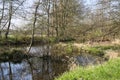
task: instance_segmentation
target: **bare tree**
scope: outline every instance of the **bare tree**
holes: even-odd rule
[[[2,22],[3,19],[4,15],[5,2],[6,1],[2,0],[3,1],[2,4],[2,11],[1,9],[2,13],[0,19],[0,39],[2,37],[1,32],[2,24],[1,26]]]
[[[37,14],[40,3],[40,0],[35,4],[35,6],[34,19],[32,29],[32,37],[30,45],[27,53],[29,53],[30,50],[34,40],[34,36],[36,24],[37,18]]]
[[[7,40],[8,36],[11,23],[12,15],[13,5],[13,1],[11,0],[9,0],[9,14],[8,25],[7,30],[5,34],[5,37]]]

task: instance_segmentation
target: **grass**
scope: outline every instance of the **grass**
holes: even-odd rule
[[[60,56],[58,57],[63,56],[71,56],[78,55],[80,51],[79,50],[78,48],[72,45],[72,43],[63,44],[65,43],[61,44],[56,44],[51,47],[51,53],[53,54],[50,54],[57,57]]]
[[[106,50],[110,50],[109,49],[114,51],[115,50],[120,50],[120,45],[114,45],[110,46],[112,45],[108,46],[97,46],[89,47],[87,46],[82,48],[82,49],[79,47],[73,45],[73,43],[63,43],[55,45],[51,48],[53,52],[51,53],[54,53],[58,55],[59,56],[64,55],[68,55],[66,56],[70,55],[68,56],[78,55],[82,53],[84,54],[88,54],[101,57],[104,57],[105,53],[106,55]]]
[[[120,45],[114,45],[110,46],[96,46],[95,48],[103,50],[107,50],[110,49],[115,50],[119,50],[120,49]]]
[[[85,49],[85,52],[93,55],[103,56],[104,55],[106,50],[120,50],[120,45],[113,45],[111,46],[101,46],[87,47],[82,50],[84,51]]]
[[[57,78],[54,79],[57,80],[120,80],[120,75],[119,77],[120,71],[120,58],[112,60],[111,60],[107,62],[102,65],[92,66],[90,66],[86,68],[79,67],[72,71],[66,72],[62,75]]]
[[[17,35],[19,36],[9,35],[7,41],[3,35],[2,39],[0,39],[0,45],[13,44],[13,45],[16,44],[30,44],[31,38],[31,36],[27,35],[29,36]],[[70,37],[66,38],[62,37],[60,39],[57,37],[49,37],[49,38],[45,36],[42,37],[38,36],[34,36],[34,43],[37,44],[39,43],[40,44],[55,43],[58,42],[70,42],[75,40],[72,38],[68,38]],[[59,39],[59,40],[58,41],[58,39]]]
[[[4,45],[9,44],[14,45],[18,44],[16,45],[21,44],[19,45],[24,44],[30,44],[31,38],[30,36],[16,36],[18,37],[12,36],[8,36],[8,37],[7,41],[4,36],[1,40],[0,38],[0,45]],[[48,37],[50,38],[45,37],[41,37],[35,36],[34,39],[34,43],[36,44],[40,43],[38,44],[47,44],[49,41],[49,43],[53,43],[57,42],[57,41],[56,37]]]
[[[87,53],[94,55],[103,56],[104,54],[104,50],[98,48],[92,47],[87,48],[85,49]]]

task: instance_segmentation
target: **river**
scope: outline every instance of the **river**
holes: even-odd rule
[[[45,45],[43,46],[39,45],[41,46],[33,46],[30,51],[30,55],[34,57],[32,57],[25,59],[20,60],[22,61],[17,62],[13,62],[9,60],[7,61],[0,61],[0,80],[54,80],[54,78],[60,75],[66,71],[70,70],[75,68],[76,65],[83,66],[83,67],[87,65],[99,63],[98,62],[99,57],[86,54],[82,54],[75,56],[72,57],[64,56],[60,58],[56,57],[58,58],[53,57],[55,58],[48,57],[44,58],[41,57],[47,54],[51,55],[53,56],[55,55],[52,55],[51,50],[51,46],[49,46],[49,47]],[[18,47],[21,48],[24,50],[26,50],[29,48],[27,47]],[[59,52],[60,54],[60,51]],[[19,59],[19,56],[18,57]]]

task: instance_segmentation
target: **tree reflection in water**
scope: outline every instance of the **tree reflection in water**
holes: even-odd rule
[[[62,62],[61,61],[57,62],[58,61],[53,60],[50,58],[45,59],[37,57],[33,57],[35,58],[31,58],[27,60],[23,60],[21,63],[17,63],[15,64],[11,62],[4,62],[0,63],[0,80],[53,80],[54,77],[57,76],[62,73],[66,70],[67,70],[67,64],[65,64]]]
[[[30,53],[31,54],[29,55],[33,57],[25,57],[27,55],[20,54],[19,56],[18,53],[16,58],[15,56],[17,55],[14,56],[13,54],[13,59],[9,58],[8,54],[7,56],[3,55],[4,56],[0,57],[0,80],[52,80],[57,76],[70,69],[73,69],[76,65],[80,65],[84,66],[90,64],[96,64],[96,60],[99,58],[97,56],[93,56],[86,54],[82,54],[75,57],[71,57],[70,59],[70,56],[68,60],[68,58],[64,56],[58,57],[54,57],[55,56],[49,52],[52,52],[50,51],[51,46],[33,46],[35,47],[31,47]],[[53,55],[53,57],[50,57],[49,56],[50,54]],[[22,50],[27,50],[27,48],[21,47],[25,49]],[[6,61],[5,59],[5,62],[3,58],[7,59]],[[59,51],[58,51],[59,53],[61,52]],[[19,61],[20,60],[22,61]]]

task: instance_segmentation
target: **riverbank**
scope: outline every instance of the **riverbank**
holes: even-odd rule
[[[113,80],[120,79],[119,75],[117,74],[120,74],[119,69],[120,71],[120,68],[117,67],[120,67],[120,45],[117,43],[112,42],[110,43],[106,43],[100,44],[102,43],[97,44],[99,43],[93,45],[87,44],[71,43],[73,44],[69,43],[71,44],[61,43],[57,44],[58,47],[59,45],[59,48],[55,48],[58,49],[62,49],[59,51],[62,51],[58,53],[63,53],[64,56],[66,50],[66,54],[70,55],[74,55],[77,56],[75,55],[85,54],[89,54],[94,56],[98,56],[102,58],[106,61],[109,61],[102,64],[94,65],[88,65],[88,66],[84,68],[79,66],[75,67],[72,71],[69,71],[64,73],[59,77],[54,80]],[[61,48],[60,47],[61,46]]]
[[[34,40],[34,44],[32,45],[46,45],[50,47],[51,55],[52,56],[56,57],[63,56],[74,56],[74,55],[76,56],[82,54],[80,53],[85,54],[89,54],[94,56],[105,57],[107,59],[108,59],[110,55],[108,55],[107,54],[107,58],[105,54],[107,53],[108,54],[111,52],[109,51],[115,52],[113,53],[118,53],[120,50],[120,46],[119,42],[117,43],[114,42],[116,41],[112,42],[107,42],[95,43],[91,44],[85,43],[77,43],[74,41],[70,42],[70,40],[66,42],[62,42],[56,41],[58,40],[54,37],[49,38],[43,37],[44,38],[40,37],[35,37]],[[0,46],[3,45],[1,46],[6,46],[6,48],[8,44],[10,48],[11,45],[11,47],[15,45],[19,46],[23,46],[21,45],[28,47],[30,43],[31,38],[29,36],[28,38],[24,37],[20,37],[16,39],[13,37],[9,37],[8,40],[3,39],[1,40],[0,41]],[[48,45],[47,45],[49,41],[49,43],[52,43]]]
[[[64,74],[55,79],[56,80],[119,80],[120,78],[119,73],[120,75],[120,58],[116,58],[118,59],[110,60],[107,62],[103,64],[100,64],[96,66],[88,66],[87,68],[79,67],[71,71],[63,73]]]
[[[11,45],[23,45],[21,44],[25,45],[29,45],[31,41],[31,37],[30,36],[24,37],[26,36],[19,37],[9,36],[11,37],[7,37],[9,38],[7,39],[4,38],[0,39],[0,45],[8,45],[6,44]],[[54,37],[46,38],[48,37],[39,37],[35,36],[34,39],[33,43],[35,44],[39,44],[37,43],[42,44],[47,44],[48,42],[51,43],[56,42],[56,38]]]
[[[98,45],[94,44],[96,45],[93,45],[82,43],[56,43],[58,44],[54,44],[53,48],[52,46],[52,50],[53,52],[51,53],[56,53],[53,55],[57,55],[56,54],[60,56],[63,55],[71,55],[71,56],[83,54],[89,54],[95,56],[104,57],[106,53],[107,54],[111,53],[110,52],[110,51],[116,53],[118,53],[120,50],[120,45],[118,44],[112,44],[110,43],[106,45],[96,44]]]
[[[33,51],[33,54],[29,56],[29,54],[24,54],[24,52],[21,52],[21,46],[20,49],[16,48],[16,47],[12,49],[12,45],[8,48],[9,49],[6,53],[7,48],[3,49],[3,53],[4,51],[6,52],[5,55],[1,55],[0,60],[1,62],[6,60],[8,61],[12,60],[11,61],[15,63],[18,62],[20,62],[26,59],[27,59],[33,55],[34,57],[36,54],[36,58],[40,58],[41,59],[46,60],[52,59],[58,63],[59,62],[63,63],[64,64],[68,63],[66,67],[68,67],[67,71],[69,70],[73,70],[72,71],[66,72],[61,76],[64,76],[65,74],[65,78],[58,78],[58,80],[80,80],[78,79],[88,80],[90,73],[91,73],[96,76],[97,73],[99,76],[98,77],[97,79],[94,79],[95,80],[109,80],[109,78],[104,79],[98,78],[100,77],[101,77],[102,73],[109,71],[112,71],[110,70],[104,71],[108,68],[110,69],[115,66],[112,66],[113,65],[117,65],[116,66],[119,67],[116,62],[116,61],[120,55],[119,56],[120,49],[120,45],[118,44],[114,44],[110,43],[104,44],[106,43],[102,44],[98,43],[93,45],[89,44],[82,43],[70,42],[60,42],[55,44],[49,45],[44,45],[34,46],[30,49]],[[78,68],[78,65],[73,63],[77,58],[76,58],[77,56],[80,60],[82,58],[82,59],[86,60],[86,58],[88,62],[90,62],[89,56],[88,57],[86,56],[90,54],[91,55],[93,60],[95,60],[97,61],[93,61],[99,63],[97,64],[93,64],[93,66],[91,62],[89,66],[89,64],[83,68],[79,66]],[[44,54],[48,52],[49,51],[51,53],[50,58],[46,57],[47,56],[41,58],[41,57],[38,57],[42,54]],[[98,74],[97,72],[98,69],[101,69]],[[90,74],[91,78],[89,80],[93,80],[93,79],[91,75]],[[101,59],[103,60],[102,63],[104,64],[101,64]],[[105,75],[109,75],[107,72]],[[27,45],[26,48],[24,45],[25,49],[27,49]],[[104,66],[105,68],[101,68]],[[85,54],[86,55],[83,55],[81,54]],[[106,66],[108,65],[108,67],[107,68]],[[110,68],[109,68],[109,66],[111,66],[111,67]],[[109,64],[108,63],[112,64],[110,65]],[[82,78],[81,75],[81,73],[82,74]],[[58,74],[60,75],[59,72]],[[1,49],[0,51],[2,51]],[[35,54],[34,52],[35,50]],[[83,56],[81,57],[81,55]],[[97,60],[95,59],[99,59]],[[107,60],[108,62],[106,62]],[[82,69],[83,71],[81,71]],[[116,75],[115,73],[114,75]],[[114,78],[112,79],[114,80]],[[42,50],[44,51],[41,51]],[[100,62],[99,60],[100,59]],[[116,60],[113,60],[114,59]],[[96,65],[98,66],[95,66]],[[102,67],[99,67],[100,66]],[[119,69],[118,70],[119,72]],[[78,71],[80,72],[77,72]],[[83,72],[83,75],[82,73]]]
[[[18,37],[14,36],[10,35],[12,36],[8,36],[8,39],[5,39],[5,37],[2,37],[0,40],[0,45],[23,45],[21,44],[25,45],[29,45],[31,41],[31,36],[16,36]],[[54,43],[65,42],[69,42],[74,41],[76,40],[70,37],[65,38],[63,37],[57,38],[59,37],[49,37],[49,38],[45,36],[42,37],[38,36],[34,36],[34,39],[33,44],[40,44],[38,45],[42,44],[42,45],[50,43]]]

